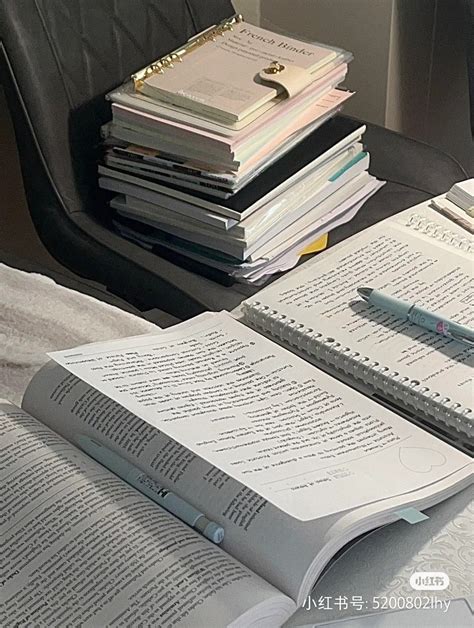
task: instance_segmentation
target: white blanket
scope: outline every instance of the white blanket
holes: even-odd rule
[[[19,405],[25,389],[32,377],[47,360],[46,352],[75,346],[86,343],[154,332],[158,329],[154,324],[95,299],[59,285],[49,278],[42,275],[20,271],[0,263],[0,398],[5,398]]]

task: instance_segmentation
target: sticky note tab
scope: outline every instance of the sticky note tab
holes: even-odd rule
[[[334,182],[336,180],[359,161],[365,157],[367,153],[363,151],[360,152],[344,166],[333,174],[329,179],[330,182]]]
[[[318,252],[325,249],[327,245],[328,239],[328,234],[325,234],[309,245],[299,254],[304,255],[312,253]]]
[[[411,524],[415,524],[419,522],[423,521],[429,518],[428,516],[420,511],[413,507],[407,507],[407,508],[400,510],[395,513],[402,519],[406,521]]]

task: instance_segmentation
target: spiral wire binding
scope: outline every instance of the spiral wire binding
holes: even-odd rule
[[[245,320],[255,327],[263,330],[278,338],[287,344],[295,347],[322,362],[370,385],[375,389],[388,394],[398,399],[405,405],[419,410],[426,416],[430,416],[442,423],[471,438],[474,434],[473,410],[465,408],[419,382],[374,361],[349,347],[344,347],[332,337],[325,337],[320,333],[272,309],[258,301],[252,303],[244,302],[242,306]]]
[[[242,15],[236,13],[235,15],[222,21],[222,22],[202,32],[193,37],[184,45],[157,60],[131,76],[134,83],[135,90],[139,92],[147,79],[154,75],[163,74],[166,70],[174,67],[175,63],[183,61],[183,57],[210,41],[214,41],[219,37],[223,36],[227,31],[232,31],[235,25],[243,21]]]
[[[436,239],[456,248],[460,249],[470,254],[474,253],[474,239],[462,236],[446,228],[441,224],[421,215],[414,213],[409,216],[405,225],[428,236]]]

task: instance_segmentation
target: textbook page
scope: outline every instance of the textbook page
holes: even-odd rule
[[[279,626],[296,607],[292,601],[207,540],[86,456],[62,438],[24,412],[9,403],[0,402],[0,534],[2,541],[0,592],[0,626],[38,626],[80,625],[87,628],[107,625],[117,627],[145,625],[193,627],[210,625],[223,626]]]
[[[466,408],[473,407],[473,382],[474,350],[462,344],[403,320],[370,305],[357,296],[356,288],[364,286],[381,290],[393,296],[438,312],[455,321],[470,327],[474,326],[474,284],[472,256],[467,252],[404,226],[411,212],[420,213],[422,205],[376,225],[323,253],[258,294],[249,303],[256,301],[308,328],[334,339],[344,347],[357,352],[393,372],[418,382],[428,389]],[[443,218],[432,211],[431,221],[441,222]]]
[[[225,529],[225,537],[221,547],[301,605],[328,559],[350,540],[364,531],[398,518],[394,511],[408,503],[434,503],[455,492],[468,474],[460,473],[460,478],[448,477],[445,486],[438,485],[391,500],[387,499],[357,510],[332,515],[306,522],[300,521],[283,512],[239,482],[207,462],[53,362],[50,362],[34,377],[25,394],[22,405],[44,423],[74,443],[80,433],[102,443],[147,474],[157,482],[181,496]]]
[[[303,360],[237,322],[227,313],[202,315],[159,334],[90,345],[49,355],[62,366],[133,413],[297,519],[307,521],[421,488],[448,476],[467,464],[465,456],[334,379],[317,371]],[[426,453],[426,464],[421,472],[412,459],[419,447]]]
[[[327,531],[337,520],[337,514],[310,523],[295,520],[246,487],[191,452],[187,449],[53,362],[50,362],[34,377],[25,394],[23,407],[52,429],[74,443],[80,433],[102,443],[145,472],[157,482],[184,498],[225,529],[225,536],[221,547],[293,599],[297,598],[304,577],[314,559],[323,548]]]

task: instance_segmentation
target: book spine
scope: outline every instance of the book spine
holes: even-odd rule
[[[258,301],[243,303],[242,310],[246,322],[280,340],[285,344],[296,348],[303,353],[357,380],[361,381],[372,388],[401,402],[404,406],[413,408],[417,411],[456,432],[462,437],[466,435],[471,439],[474,435],[474,428],[470,408],[464,408],[443,395],[400,373],[348,347],[344,347],[332,337],[325,337],[316,330],[305,326]]]

